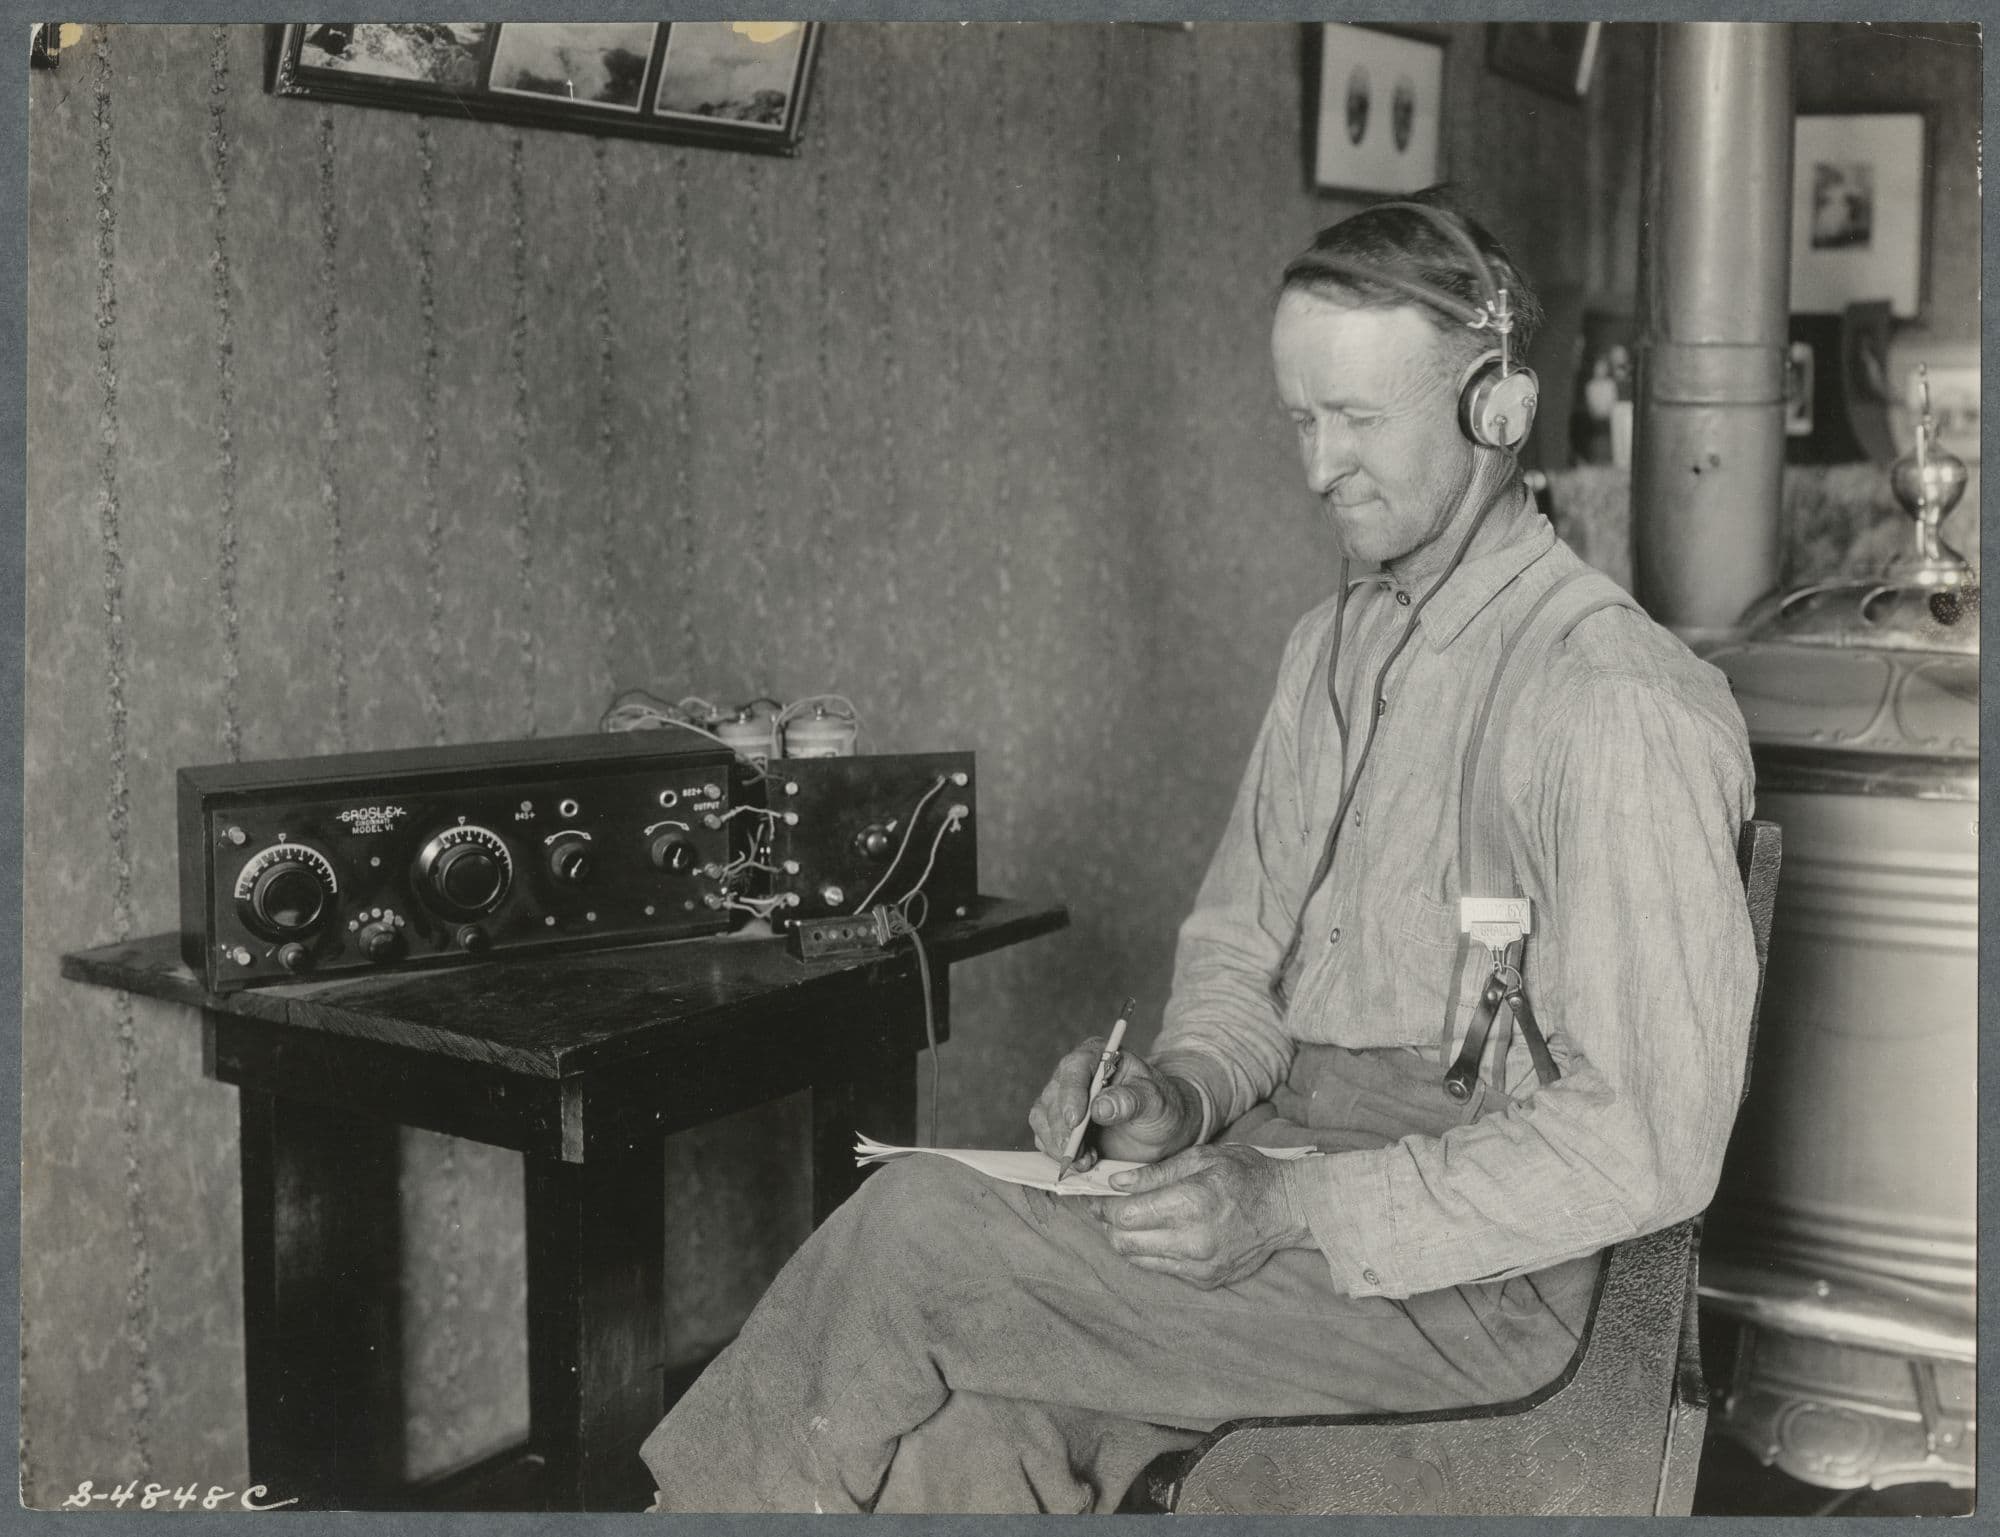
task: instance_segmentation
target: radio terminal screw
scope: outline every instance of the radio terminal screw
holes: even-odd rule
[[[783,869],[786,874],[795,874],[799,873],[800,865],[796,859],[786,859],[783,864]]]
[[[796,825],[799,820],[798,813],[789,811],[784,814],[784,822],[788,825]]]
[[[703,820],[704,826],[711,829],[715,829],[721,827],[721,819],[716,815],[711,813],[704,816]]]
[[[719,787],[711,783],[703,785],[703,791],[705,798],[712,799],[716,799],[720,797],[721,791]]]
[[[830,906],[840,906],[844,901],[844,888],[834,884],[828,884],[821,887],[820,895],[823,901]]]
[[[224,835],[228,842],[236,846],[241,846],[247,842],[247,835],[241,827],[232,825],[226,831]]]
[[[709,893],[703,899],[705,905],[712,909],[721,907],[722,899],[714,893]]]
[[[950,776],[950,781],[956,786],[963,787],[969,783],[969,776],[962,770],[953,772]]]
[[[798,794],[800,787],[796,781],[787,781],[784,787],[784,793],[789,796],[794,796]]]

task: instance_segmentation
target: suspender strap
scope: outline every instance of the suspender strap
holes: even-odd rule
[[[1506,790],[1496,747],[1489,751],[1488,742],[1505,739],[1506,725],[1527,683],[1545,675],[1554,652],[1582,620],[1608,607],[1639,609],[1636,603],[1612,581],[1591,570],[1578,570],[1556,580],[1537,600],[1503,646],[1488,694],[1476,719],[1462,771],[1459,808],[1458,869],[1461,896],[1522,894],[1508,839]],[[1493,1072],[1495,1086],[1505,1090],[1505,1057],[1511,1042],[1511,1023],[1518,1022],[1541,1084],[1552,1083],[1561,1076],[1527,999],[1522,978],[1524,942],[1512,946],[1484,988],[1456,1058],[1446,1076],[1446,1087],[1458,1098],[1468,1098],[1501,1006],[1508,1006],[1510,1027],[1503,1030]],[[1447,1001],[1442,1048],[1449,1054],[1467,969],[1479,948],[1468,935],[1462,939],[1459,966]]]

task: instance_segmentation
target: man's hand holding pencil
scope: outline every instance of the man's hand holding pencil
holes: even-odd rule
[[[1086,1040],[1062,1059],[1030,1112],[1029,1121],[1038,1149],[1075,1173],[1089,1169],[1102,1157],[1150,1163],[1166,1158],[1191,1145],[1199,1134],[1201,1114],[1192,1089],[1157,1071],[1135,1053],[1118,1049],[1095,1095],[1090,1089],[1109,1045],[1104,1037]],[[1120,1023],[1129,1018],[1130,1004]]]

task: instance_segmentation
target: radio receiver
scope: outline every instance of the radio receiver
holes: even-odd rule
[[[732,754],[719,747],[662,743],[662,733],[631,733],[365,753],[181,769],[177,780],[182,956],[214,993],[264,983],[444,964],[488,956],[661,940],[720,930],[729,922],[720,889],[728,854]]]

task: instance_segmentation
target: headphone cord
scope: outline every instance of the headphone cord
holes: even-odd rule
[[[1291,939],[1269,984],[1271,995],[1281,1003],[1285,1001],[1285,977],[1303,945],[1306,912],[1330,872],[1340,834],[1375,741],[1383,703],[1382,689],[1388,673],[1415,634],[1424,609],[1460,567],[1478,533],[1512,484],[1511,476],[1485,502],[1461,538],[1446,569],[1414,604],[1403,632],[1378,669],[1368,697],[1377,702],[1369,713],[1367,730],[1352,776],[1348,777],[1313,874],[1300,903]],[[1340,637],[1338,625],[1345,620],[1344,582],[1343,599],[1336,613],[1337,625],[1332,642],[1336,659]],[[1330,658],[1326,685],[1338,713],[1337,684]]]

